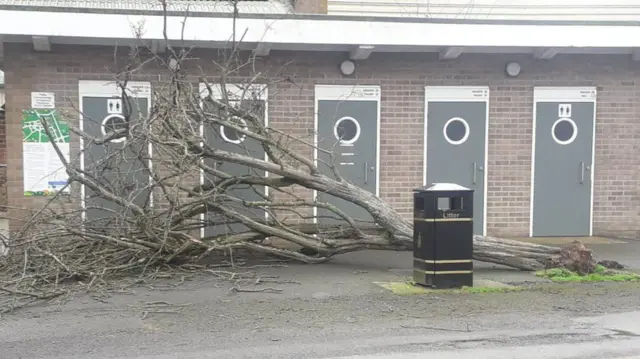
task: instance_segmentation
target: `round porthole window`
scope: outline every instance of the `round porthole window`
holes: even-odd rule
[[[361,128],[357,120],[352,117],[341,117],[335,124],[334,127],[334,135],[337,140],[344,144],[353,144],[358,140],[361,133]]]
[[[565,145],[569,144],[573,142],[577,136],[578,131],[576,123],[572,119],[568,118],[561,118],[556,121],[553,125],[551,129],[551,133],[553,140],[557,143],[561,145]]]
[[[459,117],[455,117],[448,120],[445,124],[443,128],[443,133],[445,140],[449,143],[453,145],[459,145],[463,143],[468,139],[469,135],[469,126],[467,122],[463,119]]]
[[[117,114],[113,114],[104,118],[101,125],[101,131],[104,136],[119,131],[125,130],[128,128],[128,124],[126,120],[123,115]],[[126,135],[112,140],[109,142],[118,143],[122,142],[126,140]]]
[[[238,144],[242,143],[246,139],[246,135],[239,132],[232,128],[221,125],[220,128],[220,133],[223,140],[229,143]],[[244,119],[236,117],[230,119],[236,127],[239,127],[246,131],[248,128],[246,121]]]

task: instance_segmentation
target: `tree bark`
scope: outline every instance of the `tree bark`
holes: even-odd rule
[[[551,260],[561,254],[561,248],[535,244],[493,237],[487,236],[474,236],[473,240],[474,244],[473,255],[474,259],[480,261],[494,263],[524,270],[538,270],[546,268]]]

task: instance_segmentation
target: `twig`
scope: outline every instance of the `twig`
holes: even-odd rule
[[[276,293],[280,293],[284,290],[281,289],[273,288],[272,287],[259,289],[253,289],[241,288],[233,286],[228,292],[228,294],[229,294],[233,292],[242,292],[255,293],[259,292]]]
[[[153,301],[151,302],[147,302],[143,305],[148,308],[144,310],[141,319],[145,319],[150,314],[177,314],[181,313],[184,307],[191,306],[193,303],[177,304],[173,304],[169,302],[163,301]],[[161,308],[162,306],[170,308]],[[159,308],[161,309],[155,309]]]
[[[184,307],[192,305],[192,303],[178,304],[173,304],[169,302],[163,301],[153,301],[151,302],[147,302],[143,305],[148,306],[160,306],[164,305],[165,306],[180,307]]]
[[[11,294],[25,296],[41,300],[46,300],[51,299],[57,297],[66,293],[66,291],[60,291],[46,294],[42,294],[31,292],[26,292],[18,290],[12,289],[2,286],[0,286],[0,290]]]
[[[268,283],[287,284],[300,284],[302,283],[292,280],[284,280],[272,279],[268,278],[258,277],[255,282],[256,285],[263,283]]]

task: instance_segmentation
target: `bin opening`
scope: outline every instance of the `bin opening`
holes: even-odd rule
[[[414,209],[420,211],[424,211],[425,207],[425,201],[423,197],[416,197],[414,201]]]
[[[437,209],[440,210],[461,210],[465,208],[464,205],[463,197],[439,197],[437,200]]]

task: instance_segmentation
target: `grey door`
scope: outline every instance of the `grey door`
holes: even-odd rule
[[[487,102],[473,101],[447,102],[432,101],[428,103],[427,136],[427,181],[427,185],[440,182],[454,183],[474,190],[474,234],[482,235],[484,224],[484,189],[485,155],[487,111]]]
[[[378,180],[376,167],[377,147],[378,101],[363,101],[319,100],[318,105],[318,119],[317,132],[318,146],[322,149],[333,152],[333,160],[328,153],[319,150],[317,155],[319,169],[328,176],[333,176],[332,168],[336,168],[343,179],[375,194]],[[372,217],[366,210],[352,203],[318,191],[317,201],[335,206],[349,216],[356,220],[372,221]],[[341,221],[333,211],[317,207],[318,223],[336,223]]]
[[[265,153],[261,143],[238,132],[229,127],[207,124],[203,130],[204,138],[208,146],[220,150],[243,154],[260,159],[265,159]],[[265,211],[259,208],[247,206],[238,201],[257,202],[264,202],[266,193],[264,186],[235,185],[220,193],[230,197],[224,204],[239,214],[263,221],[265,217]],[[204,237],[233,234],[247,231],[248,227],[236,220],[221,215],[213,209],[209,209],[205,218],[207,222],[204,232]],[[265,172],[239,164],[224,162],[218,162],[207,158],[204,163],[210,167],[222,172],[227,175],[238,178],[249,176],[265,176]],[[265,116],[265,102],[260,100],[245,100],[238,105],[246,111],[264,120]],[[245,128],[249,131],[256,130],[246,120],[233,118],[234,124],[241,128]],[[204,181],[205,185],[223,180],[222,176],[218,177],[212,174],[204,173]]]
[[[532,218],[532,236],[586,236],[590,234],[591,210],[591,178],[594,114],[595,104],[591,102],[536,102],[535,148],[533,213]]]
[[[124,198],[144,208],[151,204],[151,192],[148,187],[149,183],[149,172],[145,169],[148,165],[148,143],[129,136],[101,145],[84,142],[84,168],[88,175],[117,196]],[[140,120],[140,115],[146,116],[148,112],[148,98],[130,98],[131,106],[124,105],[120,114],[109,114],[108,104],[114,105],[108,98],[100,97],[83,97],[83,129],[88,135],[100,138],[114,128],[132,128]],[[85,226],[94,230],[104,230],[112,233],[125,225],[124,220],[131,215],[131,211],[99,195],[85,185]]]

